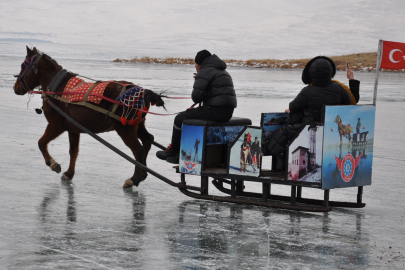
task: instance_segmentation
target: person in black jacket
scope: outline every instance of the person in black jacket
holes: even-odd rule
[[[332,80],[332,82],[336,82],[343,86],[349,94],[351,97],[351,105],[356,105],[360,99],[359,90],[360,85],[360,81],[356,80],[350,67],[347,64],[347,77],[349,80],[349,87],[348,87],[344,84],[336,80]],[[302,80],[304,84],[310,85],[311,83],[310,69],[312,65],[316,60],[320,59],[324,59],[328,61],[331,65],[332,67],[332,78],[335,76],[336,72],[336,66],[333,60],[325,56],[317,56],[309,61],[306,65],[302,73]]]
[[[310,70],[311,85],[303,88],[296,98],[289,104],[289,113],[296,113],[303,110],[304,116],[302,122],[311,124],[309,123],[321,122],[321,111],[323,105],[349,105],[351,101],[349,93],[338,83],[332,82],[333,68],[329,61],[325,59],[318,59],[312,63]]]
[[[312,125],[321,122],[322,105],[349,105],[351,101],[349,93],[338,83],[332,81],[333,71],[331,63],[326,59],[316,59],[311,65],[308,73],[310,77],[311,83],[309,86],[304,87],[294,100],[290,102],[288,111],[286,110],[290,115],[290,119],[295,115],[299,115],[302,117],[295,119],[293,125],[290,120],[287,125],[280,128],[273,133],[270,138],[265,144],[264,151],[264,155],[273,155],[278,156],[285,154],[287,142],[293,138],[306,125]]]
[[[204,119],[219,122],[226,122],[230,120],[237,105],[237,101],[232,78],[226,70],[227,64],[217,56],[211,54],[208,50],[203,50],[198,52],[195,58],[195,67],[197,71],[191,97],[194,103],[200,106],[196,108],[191,108],[179,114],[175,117],[171,143],[167,149],[156,153],[157,157],[168,162],[176,164],[179,162],[179,156],[182,124],[185,119]]]

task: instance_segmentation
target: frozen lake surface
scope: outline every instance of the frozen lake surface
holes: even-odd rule
[[[41,106],[41,98],[37,96],[31,98],[27,108],[28,96],[16,96],[12,89],[14,78],[10,75],[18,73],[23,58],[0,56],[0,88],[2,95],[0,102],[1,123],[0,142],[1,150],[0,171],[2,187],[0,191],[0,269],[377,269],[405,269],[405,213],[401,198],[405,185],[403,179],[405,160],[402,153],[404,149],[403,136],[405,121],[405,74],[381,74],[378,95],[374,151],[373,184],[364,188],[363,200],[367,207],[360,209],[333,208],[329,213],[309,213],[195,200],[184,196],[181,192],[150,175],[139,187],[126,190],[122,189],[123,182],[134,173],[131,164],[87,135],[81,137],[80,152],[73,181],[65,182],[45,165],[37,144],[46,127],[44,115],[37,115],[33,109]],[[238,106],[234,116],[250,117],[255,125],[259,125],[261,112],[282,112],[303,86],[300,71],[230,68],[238,95]],[[189,96],[192,88],[194,67],[119,63],[95,61],[56,59],[64,68],[94,79],[125,79],[155,91],[166,90],[168,95]],[[155,140],[164,145],[169,143],[174,116],[147,115],[147,128],[155,136]],[[50,152],[65,170],[69,161],[67,134],[63,134],[49,145]],[[170,179],[180,181],[180,176],[174,172],[171,164],[160,161],[154,156],[158,148],[152,147],[148,161],[149,166]],[[372,104],[374,73],[356,73],[355,77],[361,80],[361,104]],[[330,191],[330,200],[356,201],[357,187]],[[174,113],[191,106],[192,100],[167,100],[168,113]],[[132,155],[114,131],[100,136],[126,153]],[[303,188],[303,197],[323,198],[322,190]],[[273,186],[272,192],[288,196],[289,188]],[[336,79],[346,83],[345,73],[338,73]],[[260,185],[246,184],[248,190],[258,190]],[[200,181],[198,177],[188,177],[189,184]],[[162,109],[153,107],[152,112],[167,113]],[[214,186],[209,187],[215,193]]]

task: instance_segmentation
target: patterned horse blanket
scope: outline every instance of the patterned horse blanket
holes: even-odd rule
[[[74,92],[76,94],[63,94],[62,97],[67,100],[71,102],[79,102],[83,101],[86,93],[91,87],[95,87],[91,91],[87,99],[88,102],[92,102],[98,104],[101,102],[102,98],[97,96],[93,96],[90,94],[96,94],[102,96],[106,87],[111,81],[104,82],[100,82],[95,85],[95,83],[87,82],[80,78],[72,77],[68,82],[64,90],[64,93],[70,93]]]
[[[123,125],[136,125],[143,120],[142,113],[149,110],[144,107],[144,88],[131,84],[120,83],[124,88],[123,92],[115,100],[120,102],[124,106],[120,120]],[[99,104],[103,98],[104,91],[108,84],[113,81],[98,82],[94,83],[85,82],[83,79],[72,77],[68,82],[62,94],[62,99],[72,102],[84,102],[87,95],[86,101]]]

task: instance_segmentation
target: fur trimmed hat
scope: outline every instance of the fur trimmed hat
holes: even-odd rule
[[[195,63],[199,65],[202,65],[203,61],[212,55],[209,51],[205,50],[200,50],[202,51],[199,51],[195,57]]]
[[[302,80],[304,83],[305,84],[309,84],[312,82],[310,74],[310,70],[311,66],[316,60],[321,59],[327,60],[331,65],[332,67],[332,75],[331,73],[332,78],[335,76],[336,72],[336,66],[332,59],[329,58],[325,56],[317,56],[309,61],[306,65],[302,73]]]
[[[309,73],[311,80],[312,85],[317,86],[326,86],[330,84],[332,79],[333,69],[331,64],[328,60],[324,59],[317,59],[312,63],[310,68]]]

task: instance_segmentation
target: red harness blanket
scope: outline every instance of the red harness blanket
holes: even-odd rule
[[[95,83],[86,82],[82,79],[77,78],[73,76],[68,82],[63,92],[68,93],[74,92],[76,94],[63,94],[62,97],[67,100],[71,102],[77,102],[84,101],[85,94],[91,87],[95,87],[91,91],[87,99],[88,102],[92,102],[98,104],[101,102],[102,98],[101,97],[90,95],[94,94],[102,96],[106,87],[111,81],[97,83],[95,86]]]

